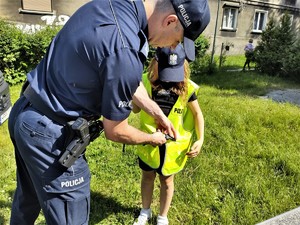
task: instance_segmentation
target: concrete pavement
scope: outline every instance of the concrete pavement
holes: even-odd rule
[[[300,225],[300,207],[294,209],[279,215],[265,221],[257,224],[255,225]]]

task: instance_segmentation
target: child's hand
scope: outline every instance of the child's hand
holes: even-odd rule
[[[203,142],[199,140],[195,142],[192,146],[189,152],[185,154],[190,158],[193,158],[197,156],[198,156],[198,155],[200,152]]]

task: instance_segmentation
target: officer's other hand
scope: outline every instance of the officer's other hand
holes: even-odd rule
[[[160,121],[156,120],[157,126],[157,128],[163,132],[164,133],[169,135],[170,136],[175,138],[176,141],[177,137],[177,133],[173,125],[170,120],[166,117],[163,117],[165,118]]]

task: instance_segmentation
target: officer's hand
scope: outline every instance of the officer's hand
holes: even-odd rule
[[[153,146],[160,146],[166,143],[165,133],[164,135],[163,133],[159,131],[152,134],[152,141],[148,144],[151,144]]]

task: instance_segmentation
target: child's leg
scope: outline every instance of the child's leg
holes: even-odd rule
[[[152,201],[152,197],[154,186],[154,181],[156,176],[156,172],[154,171],[146,171],[142,170],[141,190],[142,200],[142,208],[140,212],[140,214],[136,221],[133,225],[146,225],[148,220],[151,218],[152,214],[150,207]]]
[[[142,174],[141,188],[142,200],[142,207],[145,209],[149,209],[152,201],[152,198],[154,186],[154,181],[156,176],[156,172],[154,171],[144,171],[143,169]]]
[[[160,175],[160,185],[161,183],[160,192],[160,216],[167,217],[168,212],[172,201],[174,190],[174,175],[168,176],[164,176]]]

